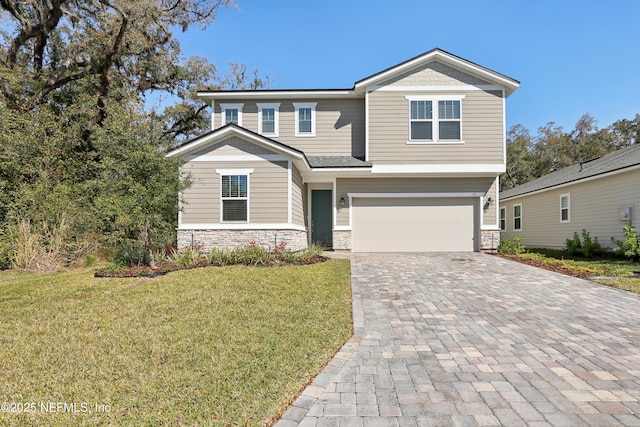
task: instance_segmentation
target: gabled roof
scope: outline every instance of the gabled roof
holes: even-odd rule
[[[413,69],[419,68],[433,61],[437,61],[445,64],[469,74],[473,75],[506,88],[508,96],[519,87],[520,82],[507,76],[447,52],[438,48],[435,48],[429,51],[408,60],[365,78],[355,83],[354,88],[357,91],[370,86],[374,86],[394,77],[405,73]]]
[[[216,99],[235,98],[255,99],[274,98],[285,98],[289,99],[304,98],[363,98],[368,88],[378,85],[394,77],[399,76],[414,69],[418,69],[433,61],[437,61],[466,73],[473,75],[481,79],[505,88],[507,97],[520,86],[520,82],[507,76],[437,48],[429,51],[360,80],[356,82],[351,89],[283,89],[268,90],[263,89],[257,90],[213,90],[209,89],[198,91],[198,97],[210,97],[214,94]]]
[[[630,168],[640,166],[640,143],[628,148],[618,150],[595,159],[573,165],[529,182],[500,193],[500,199],[504,200],[527,194],[552,188],[561,185],[575,182],[605,174]]]
[[[369,170],[372,168],[372,164],[350,156],[312,156],[308,157],[301,151],[292,147],[256,133],[234,124],[230,123],[218,129],[211,131],[204,135],[187,142],[180,146],[168,152],[165,157],[184,156],[193,153],[206,146],[215,144],[232,136],[237,136],[256,145],[264,147],[274,152],[290,158],[296,163],[298,167],[305,170],[320,169],[336,169]]]

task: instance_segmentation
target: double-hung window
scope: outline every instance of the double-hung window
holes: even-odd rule
[[[522,206],[521,204],[517,204],[513,206],[513,220],[514,218],[513,229],[517,231],[518,231],[522,229]]]
[[[277,137],[279,132],[279,109],[280,103],[258,103],[258,133],[267,136]]]
[[[506,229],[506,207],[501,207],[500,210],[500,229],[501,231],[505,231]]]
[[[316,107],[317,103],[293,103],[295,111],[295,137],[311,137],[315,136],[316,130]]]
[[[560,196],[560,222],[565,223],[571,222],[570,221],[570,194],[563,194],[561,195]]]
[[[217,170],[216,172],[221,175],[221,216],[222,222],[248,222],[249,180],[249,175],[253,170]]]
[[[409,127],[409,139],[408,143],[418,144],[425,143],[463,143],[461,127],[461,104],[464,96],[429,97],[419,96],[405,96],[409,103],[410,124]]]
[[[220,103],[221,113],[221,126],[222,126],[232,123],[242,127],[242,112],[243,104],[226,104]]]

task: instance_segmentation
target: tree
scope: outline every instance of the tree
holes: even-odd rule
[[[612,139],[610,143],[610,149],[614,150],[631,146],[631,145],[640,143],[640,114],[636,114],[633,120],[623,119],[619,120],[613,123],[608,129],[612,136]]]
[[[500,189],[505,190],[530,181],[532,177],[532,141],[528,130],[521,125],[516,125],[511,128],[507,134],[507,144],[506,148],[507,158],[506,172],[500,176]]]

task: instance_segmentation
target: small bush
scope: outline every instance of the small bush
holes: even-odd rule
[[[519,255],[525,253],[526,249],[524,243],[524,236],[518,236],[510,240],[501,240],[501,241],[498,247],[498,252],[502,254],[513,255]]]
[[[113,254],[112,263],[118,266],[128,267],[145,265],[149,265],[150,261],[150,255],[144,246],[137,242],[126,240],[117,245]]]
[[[182,250],[176,251],[174,250],[168,257],[168,261],[172,264],[178,267],[185,268],[197,266],[202,264],[205,259],[204,248],[202,244],[198,244],[189,246]]]
[[[634,260],[640,260],[640,236],[634,227],[629,225],[625,225],[624,230],[625,239],[623,241],[617,240],[616,241],[617,248],[614,249],[614,252],[618,255]]]
[[[604,253],[603,249],[599,243],[597,237],[593,239],[591,238],[590,233],[583,229],[582,232],[582,242],[577,232],[574,232],[573,239],[566,239],[566,250],[569,255],[579,255],[588,258],[601,255]]]

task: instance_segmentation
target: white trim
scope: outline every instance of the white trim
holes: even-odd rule
[[[211,100],[210,107],[211,105],[211,130],[213,131],[215,128],[215,100]]]
[[[477,198],[481,197],[486,193],[480,192],[450,192],[446,193],[346,193],[350,199],[352,198]],[[350,201],[350,207],[352,206]]]
[[[287,163],[287,167],[288,201],[288,223],[293,223],[292,217],[293,213],[292,214],[293,208],[292,193],[293,189],[292,178],[292,162],[289,160]]]
[[[462,101],[465,97],[465,95],[459,94],[451,94],[449,95],[405,95],[405,99],[411,101],[428,101],[430,100],[434,101],[449,100],[453,100]]]
[[[243,169],[215,169],[216,173],[220,175],[249,175],[253,173],[254,169],[255,168],[247,168]]]
[[[502,106],[503,112],[502,110],[503,128],[503,162],[506,166],[507,159],[506,144],[506,136],[507,132],[506,125],[506,103],[505,90],[502,90]]]
[[[371,169],[372,174],[393,173],[481,173],[490,173],[495,174],[505,172],[506,168],[505,164],[394,164],[376,165],[374,164]]]
[[[513,221],[512,227],[513,231],[522,231],[523,220],[522,219],[523,215],[522,203],[519,203],[512,205]],[[516,217],[515,213],[515,209],[516,205],[520,207],[520,216]],[[520,220],[520,228],[516,229],[515,226],[515,221],[518,217]]]
[[[332,184],[332,231],[333,229],[337,223],[337,217],[338,207],[336,202],[337,196],[337,179],[334,177]]]
[[[333,231],[350,231],[352,230],[352,226],[348,225],[336,225],[333,229]]]
[[[370,91],[366,91],[365,96],[365,157],[364,161],[369,161],[369,95]]]
[[[494,202],[496,207],[495,212],[496,210],[496,223],[499,228],[499,214],[498,212],[500,208],[499,197],[499,190],[500,186],[499,181],[499,174],[495,179],[494,184],[495,182],[495,188],[493,196]]]
[[[385,85],[383,86],[374,86],[369,88],[369,91],[397,92],[420,91],[427,91],[431,92],[436,91],[491,91],[504,90],[503,86],[493,85],[461,85],[439,86],[413,86],[391,85]]]
[[[244,223],[198,223],[196,224],[183,224],[176,229],[179,230],[263,230],[284,229],[288,229],[302,231],[307,231],[306,227],[295,224],[287,223],[256,223],[252,224]]]
[[[295,137],[316,137],[316,112],[317,102],[309,102],[297,103],[293,102],[294,110],[295,132]],[[305,109],[310,107],[311,111],[311,132],[307,133],[301,133],[299,130],[299,109]]]
[[[409,145],[461,145],[465,144],[465,140],[439,140],[435,141],[427,140],[421,141],[423,140],[417,140],[413,141],[407,141],[406,144]]]
[[[316,99],[321,98],[359,98],[358,94],[353,89],[337,89],[333,90],[329,89],[323,90],[270,90],[230,91],[197,91],[198,98],[225,100],[240,99],[272,99],[276,98],[281,99],[307,99],[311,98]]]
[[[289,158],[275,154],[260,154],[258,155],[250,154],[244,155],[211,155],[191,156],[187,156],[185,160],[187,162],[235,162],[258,161],[285,161]]]
[[[590,181],[596,179],[604,178],[622,173],[631,172],[640,169],[640,164],[629,167],[617,170],[584,178],[553,186],[534,191],[521,194],[504,198],[505,201],[512,200],[523,197],[533,195],[547,191],[560,189],[568,186],[573,185],[579,184]]]
[[[280,103],[256,103],[258,110],[258,133],[265,136],[272,137],[279,137],[279,113]],[[262,112],[263,109],[270,109],[274,109],[274,133],[269,133],[263,132],[262,125],[263,127]]]
[[[560,213],[559,211],[560,217],[560,223],[571,223],[571,206],[570,193],[564,193],[559,195],[559,203]],[[562,201],[563,197],[567,197],[567,215],[568,219],[563,221],[562,216]]]
[[[483,225],[479,228],[483,231],[501,231],[499,228],[499,226],[491,225]]]
[[[226,121],[226,109],[238,109],[238,121],[237,125],[242,127],[242,115],[243,103],[220,103],[221,113],[221,127],[227,124]]]

